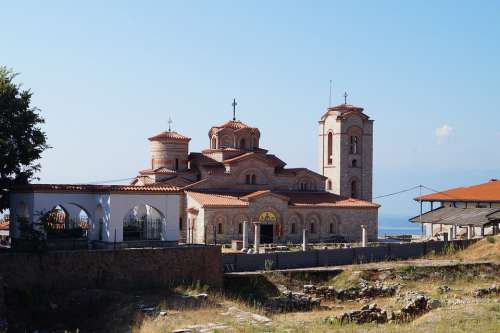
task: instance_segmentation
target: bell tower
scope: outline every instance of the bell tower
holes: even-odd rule
[[[351,105],[346,103],[333,107],[329,107],[319,122],[319,173],[327,177],[325,189],[330,192],[343,196],[372,201],[373,155],[373,121],[363,112],[363,108]]]

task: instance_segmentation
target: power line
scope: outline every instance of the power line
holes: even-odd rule
[[[421,187],[423,185],[418,185],[407,189],[405,189],[395,192],[383,195],[378,196],[373,198],[373,199],[377,199],[387,197],[396,195],[411,191],[415,190],[416,189]]]
[[[78,184],[91,184],[91,185],[107,183],[111,183],[123,181],[132,180],[136,178],[137,177],[133,177],[129,178],[125,178],[119,179],[108,180],[96,181],[92,181],[80,183]]]

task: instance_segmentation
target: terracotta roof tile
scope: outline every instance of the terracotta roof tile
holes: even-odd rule
[[[0,230],[4,230],[3,231],[7,230],[7,231],[9,230],[10,222],[2,222],[4,223],[0,223]]]
[[[135,186],[131,185],[102,185],[80,184],[30,184],[28,185],[23,185],[15,188],[14,191],[23,192],[46,192],[44,191],[53,192],[68,192],[66,191],[75,192],[145,192],[165,193],[180,192],[180,187],[172,185],[164,184],[160,186],[156,185]]]
[[[180,134],[174,131],[166,131],[159,134],[149,138],[150,141],[163,140],[168,139],[187,142],[191,140],[190,138]]]
[[[231,120],[219,126],[215,126],[213,127],[220,128],[225,128],[236,129],[249,128],[251,127],[247,125],[240,121],[236,120]]]
[[[489,182],[472,186],[455,188],[441,192],[420,196],[414,199],[417,201],[451,201],[484,202],[500,202],[500,181],[492,178]]]
[[[202,191],[188,191],[189,194],[204,207],[244,207],[248,206],[248,198],[255,198],[267,193],[269,193],[289,199],[289,206],[303,207],[328,208],[378,208],[380,205],[370,202],[357,199],[343,197],[327,192],[307,192],[285,191],[260,191],[248,192]]]
[[[212,193],[197,192],[193,192],[189,191],[190,192],[186,192],[203,207],[248,207],[248,202],[241,200],[236,196],[232,195],[227,195]]]

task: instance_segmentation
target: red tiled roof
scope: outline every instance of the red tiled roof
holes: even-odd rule
[[[177,173],[177,171],[163,167],[159,167],[161,168],[153,169],[147,169],[139,171],[140,174],[158,174],[156,173],[163,174],[173,174]]]
[[[350,104],[341,104],[333,107],[329,107],[328,110],[335,111],[339,111],[343,112],[350,111],[360,111],[360,112],[364,110],[362,107],[358,107]]]
[[[144,192],[167,193],[172,193],[179,192],[181,189],[177,186],[166,184],[162,184],[161,186],[155,185],[136,186],[130,185],[101,185],[79,184],[30,184],[16,187],[13,191],[20,192],[92,192]]]
[[[220,128],[225,128],[236,129],[249,128],[251,127],[247,125],[238,120],[231,120],[219,126],[215,126],[213,127]]]
[[[148,140],[152,141],[168,139],[187,142],[191,140],[190,138],[180,134],[174,131],[166,131],[159,134],[149,138]]]
[[[421,196],[414,199],[417,201],[459,201],[476,202],[500,202],[500,180],[492,179],[489,182],[477,185],[466,187],[453,188],[453,189]]]
[[[241,200],[236,196],[232,195],[227,195],[212,193],[197,192],[193,192],[189,191],[190,192],[186,192],[203,207],[248,207],[248,202]]]
[[[243,196],[239,199],[246,201],[250,201],[266,195],[270,195],[278,197],[285,201],[289,201],[289,197],[286,196],[281,194],[274,193],[270,190],[261,190]]]
[[[277,170],[278,175],[279,174],[283,174],[287,175],[287,174],[291,175],[295,175],[300,172],[305,172],[312,173],[325,179],[328,178],[318,173],[306,168],[288,168],[286,169],[281,169]]]
[[[267,193],[279,196],[283,198],[289,199],[289,206],[319,208],[379,208],[380,205],[370,202],[357,199],[343,197],[327,192],[313,192],[271,191],[241,192],[206,191],[200,192],[188,191],[187,193],[204,207],[244,207],[248,206],[248,198],[256,198]]]
[[[247,158],[254,157],[259,158],[265,160],[275,166],[275,167],[282,166],[286,165],[287,164],[274,155],[270,154],[265,154],[257,152],[248,152],[243,154],[242,154],[232,158],[227,159],[222,162],[225,164],[230,164]]]

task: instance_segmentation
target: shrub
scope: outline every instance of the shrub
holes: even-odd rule
[[[486,238],[489,243],[494,244],[496,242],[496,238],[495,237],[490,235],[491,236],[487,236],[487,238]]]

